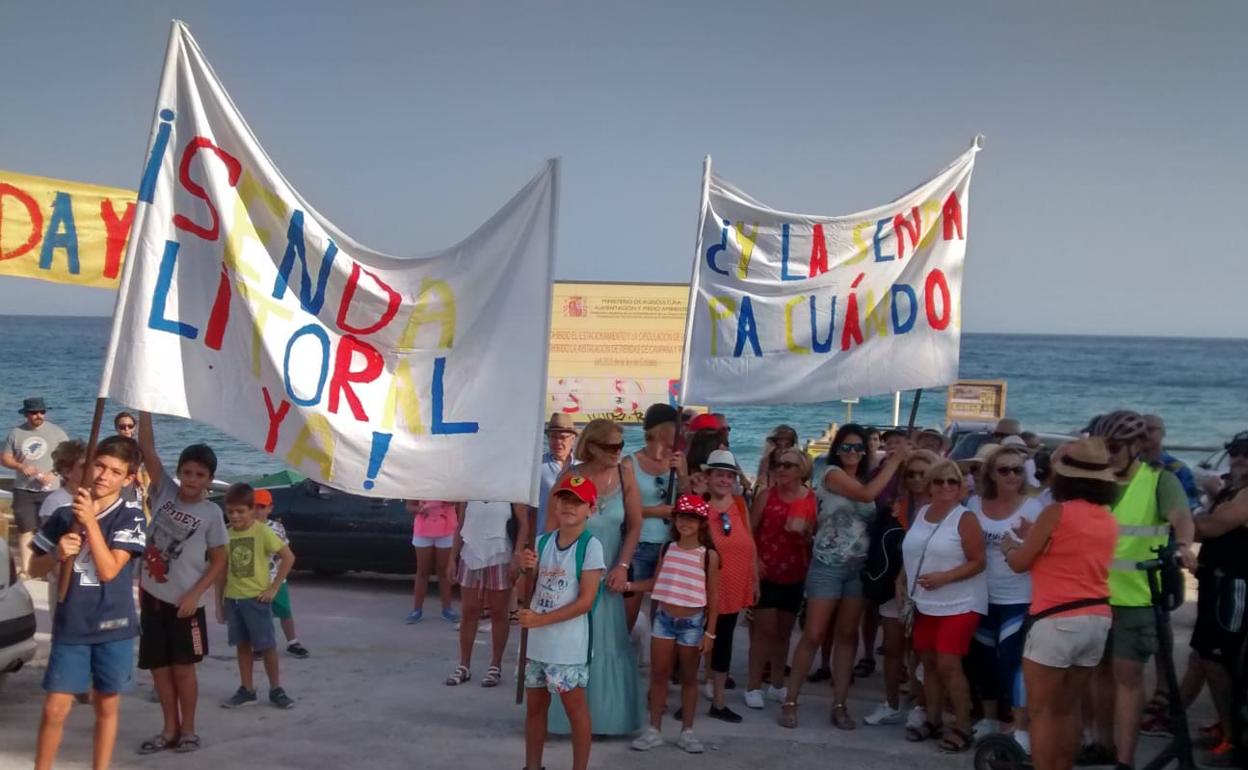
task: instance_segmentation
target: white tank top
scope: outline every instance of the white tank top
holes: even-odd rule
[[[987,613],[987,582],[985,572],[929,591],[917,585],[917,578],[923,574],[948,571],[967,563],[958,527],[962,516],[972,514],[966,507],[958,505],[938,524],[928,523],[926,516],[929,506],[924,505],[914,517],[903,543],[903,558],[906,570],[907,586],[919,612],[932,616],[951,616],[968,612]]]
[[[1023,518],[1035,523],[1043,507],[1036,498],[1024,497],[1012,514],[1001,520],[994,520],[983,512],[984,500],[978,496],[973,496],[968,502],[968,507],[976,514],[984,534],[987,562],[985,571],[989,602],[995,605],[1020,604],[1031,604],[1031,578],[1028,572],[1016,573],[1009,566],[1000,546]]]

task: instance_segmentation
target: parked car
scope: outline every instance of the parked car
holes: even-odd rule
[[[982,445],[993,441],[993,434],[987,430],[979,432],[965,432],[958,434],[948,456],[954,460],[966,460],[974,457]],[[1046,451],[1051,452],[1063,444],[1075,440],[1075,436],[1058,433],[1037,433],[1037,437]]]
[[[17,578],[16,564],[7,542],[0,540],[0,686],[8,675],[17,671],[34,657],[36,650],[35,636],[36,628],[36,619],[33,601],[25,586]]]
[[[297,560],[296,569],[325,574],[335,574],[348,571],[363,571],[412,575],[415,570],[415,561],[411,545],[412,519],[401,500],[368,498],[341,492],[308,479],[294,485],[270,489],[274,503],[272,517],[284,524]]]

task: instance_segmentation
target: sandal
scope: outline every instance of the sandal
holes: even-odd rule
[[[974,742],[971,735],[957,727],[950,727],[941,739],[938,745],[938,749],[943,753],[962,753],[972,748]]]
[[[864,678],[874,673],[876,667],[876,663],[874,659],[863,658],[859,660],[852,670],[855,677]]]
[[[139,755],[147,755],[173,749],[179,745],[179,740],[177,737],[171,738],[167,738],[162,734],[158,734],[142,743],[138,751]]]
[[[843,703],[838,704],[834,704],[831,716],[831,722],[837,728],[843,730],[852,730],[856,729],[857,725],[855,721],[848,713],[846,705]]]
[[[487,670],[481,681],[481,687],[486,688],[492,688],[497,686],[501,681],[501,667],[490,665]]]
[[[445,681],[446,686],[457,686],[471,680],[471,673],[468,667],[460,665],[454,671]]]
[[[798,703],[790,701],[782,704],[781,712],[778,723],[782,728],[793,729],[797,727],[797,709]]]
[[[812,683],[816,683],[831,680],[832,676],[830,668],[820,667],[808,676],[807,682]]]
[[[939,737],[940,733],[940,727],[933,723],[925,721],[917,727],[907,726],[905,732],[905,737],[908,742],[921,742],[930,739]]]
[[[188,734],[180,737],[174,749],[175,753],[187,753],[197,751],[201,746],[201,741],[198,735],[194,734]]]
[[[512,626],[517,626],[519,623],[519,610],[511,610],[509,613],[509,624]]]

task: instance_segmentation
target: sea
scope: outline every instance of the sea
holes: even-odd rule
[[[1007,414],[1020,420],[1025,431],[1076,432],[1093,416],[1121,407],[1160,415],[1166,420],[1169,444],[1196,448],[1177,453],[1189,462],[1199,460],[1240,430],[1248,430],[1248,339],[1206,339],[1149,337],[963,334],[960,378],[1007,380]],[[50,404],[49,418],[75,437],[87,437],[108,337],[109,318],[96,317],[0,315],[0,410],[15,426],[23,397],[41,396]],[[877,425],[892,424],[894,398],[889,394],[850,405],[839,402],[794,405],[715,407],[730,419],[732,447],[743,469],[756,469],[765,435],[778,423],[790,424],[803,440],[818,438],[831,423],[845,421],[851,408],[853,421]],[[157,416],[156,429],[160,453],[170,461],[189,443],[207,442],[216,449],[220,460],[218,478],[230,481],[246,479],[287,467],[278,459],[204,425],[179,418]],[[916,425],[941,427],[945,413],[944,388],[925,390],[920,397]],[[641,430],[631,426],[624,437],[630,448],[641,447]],[[110,435],[112,416],[125,406],[110,402],[102,435]],[[915,393],[902,393],[901,422],[906,422]]]

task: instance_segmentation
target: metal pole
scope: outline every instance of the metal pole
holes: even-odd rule
[[[894,391],[893,408],[893,413],[892,424],[895,426],[900,424],[901,398],[901,391]]]

